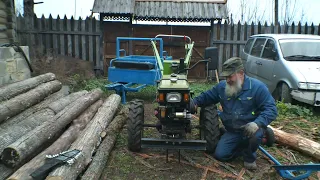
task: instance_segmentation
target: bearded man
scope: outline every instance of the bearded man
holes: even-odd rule
[[[253,170],[257,168],[256,162],[256,151],[261,143],[264,131],[269,124],[277,118],[277,110],[275,101],[268,90],[265,84],[260,81],[245,74],[241,58],[237,57],[234,57],[227,60],[223,65],[223,69],[222,76],[226,77],[226,80],[222,81],[209,90],[200,94],[191,101],[191,106],[196,108],[207,106],[211,104],[216,104],[220,102],[223,110],[219,115],[224,127],[225,131],[218,143],[214,155],[215,158],[221,161],[228,161],[240,156],[242,156],[244,161],[244,167],[248,169]]]

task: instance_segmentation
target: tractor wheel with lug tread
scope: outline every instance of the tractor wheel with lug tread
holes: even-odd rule
[[[141,150],[141,140],[143,131],[144,117],[144,105],[142,100],[135,99],[130,102],[127,128],[128,136],[128,148],[130,151],[137,152]]]
[[[214,153],[215,150],[218,142],[220,138],[220,134],[221,132],[219,126],[218,114],[216,105],[212,105],[205,107],[201,108],[200,115],[200,124],[203,128],[200,133],[201,135],[201,139],[203,139],[207,141],[206,150],[207,153]]]

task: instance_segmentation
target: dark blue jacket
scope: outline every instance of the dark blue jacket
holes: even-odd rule
[[[267,87],[260,81],[254,78],[249,77],[245,75],[244,83],[242,90],[238,93],[237,97],[226,97],[225,93],[226,81],[222,81],[213,87],[212,89],[202,93],[197,97],[193,98],[193,102],[200,107],[206,106],[207,105],[220,103],[223,109],[223,111],[220,115],[222,121],[227,131],[238,131],[241,126],[253,121],[257,123],[261,127],[265,127],[269,125],[272,121],[276,119],[277,115],[277,110],[276,106],[275,101],[269,92]]]

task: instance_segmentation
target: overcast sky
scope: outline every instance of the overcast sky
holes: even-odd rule
[[[69,19],[72,15],[76,17],[77,20],[80,15],[83,18],[90,16],[93,5],[94,0],[35,0],[35,2],[41,1],[45,3],[36,5],[34,10],[38,17],[42,16],[42,14],[47,18],[51,13],[54,19],[59,14],[63,18],[65,14]],[[265,21],[272,22],[274,17],[273,8],[274,4],[274,0],[229,0],[228,1],[229,12],[233,14],[233,17],[236,22],[241,20],[241,9],[242,9],[244,13],[243,20],[250,19],[251,21],[260,20]],[[319,9],[320,5],[320,0],[289,0],[290,4],[289,13],[289,18],[293,18],[292,20],[296,22],[301,20],[303,23],[307,22],[311,24],[312,22],[317,25],[320,23]],[[284,4],[285,0],[279,0],[279,20],[283,20],[284,16],[284,9],[286,9]],[[21,7],[22,1],[24,0],[16,0],[16,5]],[[243,1],[245,3],[242,7],[245,8],[241,8],[241,3]],[[293,1],[296,1],[295,7],[294,5]],[[302,19],[302,12],[304,15]],[[292,13],[293,9],[295,13]]]

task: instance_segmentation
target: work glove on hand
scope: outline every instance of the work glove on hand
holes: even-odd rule
[[[245,136],[250,138],[258,131],[259,127],[255,122],[250,122],[243,126],[240,127],[243,129],[244,129],[244,134]]]

